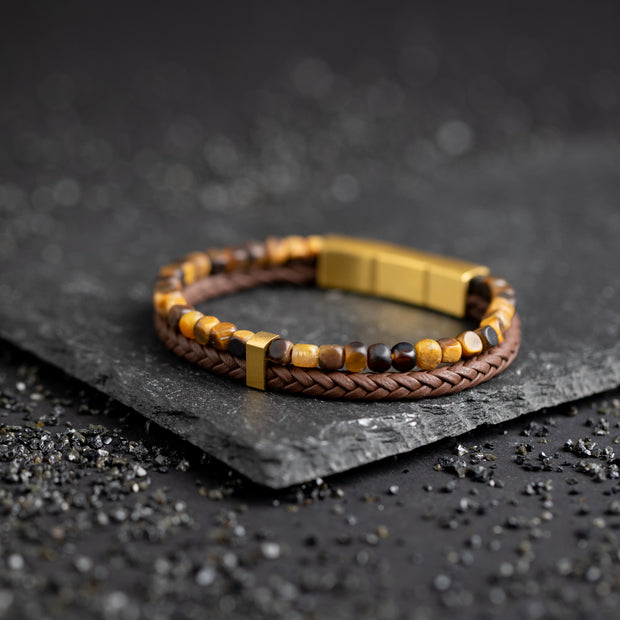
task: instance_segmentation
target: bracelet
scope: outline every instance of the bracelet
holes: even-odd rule
[[[489,275],[488,267],[384,243],[333,235],[322,236],[269,238],[265,241],[195,252],[160,269],[154,288],[155,329],[160,339],[176,354],[211,371],[245,381],[251,387],[328,398],[379,400],[415,399],[457,392],[488,380],[508,367],[517,355],[520,341],[520,322],[515,310],[515,291],[504,279]],[[368,347],[358,340],[344,345],[295,343],[266,331],[252,332],[196,310],[193,305],[224,295],[266,284],[278,283],[336,288],[405,302],[478,322],[478,326],[452,337],[398,343],[391,347],[379,342]]]

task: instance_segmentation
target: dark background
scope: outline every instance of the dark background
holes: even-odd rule
[[[577,366],[591,341],[617,343],[617,248],[607,244],[588,262],[591,232],[618,227],[617,164],[620,98],[619,10],[616,3],[368,2],[104,3],[17,3],[4,8],[0,28],[0,292],[4,309],[36,298],[25,277],[20,287],[11,273],[36,257],[40,276],[54,283],[70,265],[73,277],[54,307],[24,313],[24,334],[19,332],[19,313],[4,310],[12,341],[24,343],[71,342],[71,325],[84,325],[79,308],[62,302],[76,291],[96,300],[103,282],[74,276],[75,267],[87,252],[119,274],[146,273],[188,247],[174,232],[195,225],[212,243],[244,241],[250,229],[314,233],[349,218],[355,233],[372,235],[390,209],[363,207],[390,186],[402,201],[432,202],[443,182],[456,199],[459,183],[483,205],[474,242],[457,207],[439,209],[443,222],[426,235],[417,213],[381,229],[402,243],[412,238],[437,251],[450,239],[461,255],[492,250],[496,264],[519,276],[550,318],[538,334],[532,322],[522,363],[533,359],[536,339],[547,340],[574,338]],[[254,485],[137,415],[2,341],[1,369],[0,617],[237,617],[432,618],[457,613],[466,617],[616,617],[619,596],[617,428],[620,414],[617,392],[527,416],[328,479],[278,492]],[[571,256],[587,263],[573,287],[547,294],[549,270],[535,267],[542,254],[517,266],[507,252],[512,227],[522,242],[551,246],[554,276],[572,273]],[[512,218],[524,196],[513,178],[514,205],[495,189],[515,167],[567,201],[565,205],[538,197],[536,213]],[[78,233],[91,220],[110,222],[96,247]],[[599,299],[579,306],[579,293],[588,272],[601,291]],[[148,300],[148,289],[131,275],[128,295],[137,302]],[[158,246],[150,257],[138,253],[140,239]],[[57,332],[37,331],[51,317],[64,327]],[[571,203],[582,191],[589,201]]]

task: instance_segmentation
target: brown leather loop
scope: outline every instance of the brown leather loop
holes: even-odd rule
[[[487,381],[507,368],[517,355],[520,342],[520,322],[516,313],[502,343],[474,357],[428,371],[370,373],[353,373],[346,371],[325,372],[319,369],[307,369],[290,366],[268,365],[266,372],[267,389],[330,399],[367,400],[372,401],[411,400],[455,393]],[[256,269],[246,273],[218,274],[201,280],[185,288],[184,293],[188,303],[193,305],[206,300],[265,284],[284,283],[300,285],[314,283],[315,267],[301,263],[265,269]],[[170,327],[164,317],[155,314],[155,327],[159,338],[176,354],[213,372],[241,380],[245,380],[245,360],[188,339],[174,328]]]

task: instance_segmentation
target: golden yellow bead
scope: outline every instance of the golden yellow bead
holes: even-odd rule
[[[190,262],[194,265],[195,273],[195,280],[201,279],[209,275],[211,271],[211,262],[209,257],[203,252],[193,252],[185,256],[185,261]]]
[[[415,344],[416,358],[416,363],[419,368],[423,370],[431,370],[437,367],[442,362],[442,350],[440,345],[436,340],[430,339],[422,339]]]
[[[515,310],[515,306],[511,302],[506,299],[502,297],[494,297],[489,304],[485,313],[485,317],[498,311],[505,313],[508,317],[509,321],[514,316]]]
[[[211,331],[220,321],[217,317],[211,315],[201,316],[195,324],[193,330],[194,337],[199,344],[204,345],[208,344]]]
[[[268,237],[265,242],[270,265],[280,265],[285,263],[289,258],[288,244],[282,239],[275,237]]]
[[[442,351],[442,363],[455,363],[461,359],[462,349],[460,342],[455,338],[440,338],[438,341]]]
[[[197,277],[196,276],[196,268],[194,264],[190,261],[186,261],[181,263],[181,267],[183,274],[183,282],[188,285],[196,281]]]
[[[293,346],[292,355],[292,362],[294,366],[305,368],[313,368],[317,366],[319,361],[319,348],[317,345],[300,343]]]
[[[324,237],[319,235],[311,235],[306,238],[310,256],[317,256],[322,249],[324,242]]]
[[[483,348],[483,344],[479,335],[472,331],[466,331],[457,336],[457,339],[460,343],[462,347],[462,358],[469,358],[482,352]]]
[[[497,310],[490,314],[485,315],[484,320],[492,318],[497,318],[505,334],[511,324],[511,319],[508,313],[502,310]]]
[[[499,318],[495,314],[485,318],[480,322],[480,327],[490,326],[497,332],[498,338],[498,343],[501,344],[504,339],[503,329],[503,325]]]
[[[176,293],[169,294],[164,303],[164,314],[167,315],[172,307],[176,305],[186,305],[187,303],[183,294],[178,292]]]
[[[153,301],[154,307],[158,314],[165,316],[168,312],[169,308],[175,305],[183,305],[187,303],[182,293],[175,291],[172,292],[155,292],[153,296]]]
[[[291,260],[308,258],[309,254],[308,244],[307,239],[301,236],[295,235],[286,237],[284,240],[288,247],[289,256]]]
[[[194,327],[197,321],[201,319],[204,315],[200,312],[195,310],[185,314],[180,318],[179,323],[179,329],[184,336],[189,339],[195,339],[194,331]]]

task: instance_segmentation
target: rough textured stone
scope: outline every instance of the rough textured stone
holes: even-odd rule
[[[290,76],[267,65],[260,39],[245,39],[244,71],[213,72],[211,85],[186,56],[153,42],[147,72],[144,59],[122,51],[137,49],[132,34],[119,42],[113,76],[102,70],[91,82],[91,56],[50,45],[48,58],[25,48],[34,38],[2,40],[11,58],[21,58],[20,72],[2,74],[0,212],[0,335],[94,385],[263,484],[282,486],[366,463],[474,428],[614,387],[620,382],[619,194],[617,124],[604,114],[614,82],[554,51],[524,46],[526,64],[514,60],[511,41],[495,42],[496,55],[479,45],[466,60],[468,72],[456,60],[464,35],[455,31],[448,50],[439,49],[431,27],[415,50],[405,34],[388,48],[377,40],[364,51],[374,61],[343,74],[336,68],[352,58],[335,55],[340,64],[303,56]],[[328,232],[374,237],[485,263],[516,287],[524,332],[521,355],[508,373],[481,387],[452,397],[417,403],[372,404],[331,403],[253,392],[178,361],[155,338],[151,323],[150,284],[159,266],[192,250],[276,234]],[[209,304],[209,312],[249,330],[266,329],[302,342],[393,342],[455,335],[463,327],[455,321],[395,304],[333,292],[263,290]],[[557,123],[584,104],[580,85],[599,83],[584,117],[603,121],[604,131],[559,131]],[[200,35],[201,56],[221,59],[215,38]],[[382,24],[418,23],[404,8]],[[554,96],[541,96],[541,81],[554,79]],[[433,59],[441,58],[441,79],[434,80]],[[478,88],[469,88],[475,76],[492,76]],[[283,58],[294,37],[274,47]],[[98,23],[93,38],[109,31]],[[507,67],[493,64],[504,53]],[[395,71],[376,70],[382,63]]]

